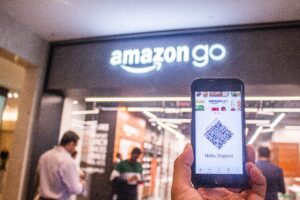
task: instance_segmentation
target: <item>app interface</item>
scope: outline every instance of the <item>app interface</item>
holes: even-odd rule
[[[195,91],[195,127],[196,125],[195,142],[196,145],[195,150],[195,166],[196,174],[243,174],[242,131],[242,110],[241,95],[240,91]]]

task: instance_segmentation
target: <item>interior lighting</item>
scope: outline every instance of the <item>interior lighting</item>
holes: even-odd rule
[[[300,126],[285,126],[285,129],[290,130],[300,130]]]
[[[15,98],[19,98],[19,94],[15,92],[14,94],[13,92],[13,97]]]
[[[262,129],[260,133],[262,134],[263,133],[267,133],[274,132],[274,129],[273,128],[269,128],[267,129]]]
[[[168,126],[162,122],[163,121],[158,120],[158,117],[152,113],[148,111],[144,111],[143,113],[147,116],[152,119],[155,119],[157,124],[158,124],[158,128],[159,126],[163,128],[169,132],[175,135],[176,137],[176,138],[180,139],[184,139],[186,137],[183,134],[176,130]]]
[[[77,123],[85,125],[97,125],[98,121],[97,120],[85,121],[76,119],[72,119],[73,122],[76,123]]]
[[[179,97],[89,97],[85,98],[86,103],[87,102],[142,102],[161,101],[184,101],[188,102],[191,101],[190,97],[182,96]],[[300,96],[246,96],[244,101],[300,101]]]
[[[13,94],[12,93],[8,93],[7,96],[9,98],[13,98]]]
[[[156,126],[156,123],[152,122],[151,125],[152,126]]]
[[[126,111],[126,108],[124,107],[101,107],[100,109],[103,111]]]
[[[263,112],[288,112],[286,113],[300,112],[300,108],[265,108],[264,107]]]
[[[249,141],[248,144],[253,144],[256,139],[262,130],[263,128],[263,126],[259,126],[256,130],[252,137]]]
[[[164,112],[164,108],[154,107],[128,107],[127,110],[129,112],[142,112],[146,111],[153,112]]]
[[[279,123],[285,116],[285,113],[282,113],[271,123],[270,128],[275,128]]]
[[[191,119],[183,118],[173,118],[175,119],[171,118],[156,118],[155,120],[153,117],[151,121],[160,121],[166,123],[172,123],[176,124],[187,123],[191,123]]]
[[[77,99],[76,101],[75,99],[72,103],[74,104],[72,105],[77,105],[78,103]]]
[[[99,114],[99,110],[97,109],[93,110],[89,110],[79,111],[74,111],[73,110],[72,115],[80,115],[95,114]]]
[[[244,100],[249,101],[300,101],[300,96],[249,96],[244,98],[246,99]]]
[[[175,124],[171,123],[166,123],[164,124],[172,128],[178,129],[179,126]]]
[[[269,125],[270,124],[270,120],[246,120],[246,124],[250,124],[265,125]]]
[[[185,136],[183,134],[176,130],[166,125],[162,122],[159,121],[157,122],[159,126],[160,126],[171,133],[172,133],[177,137],[175,138],[181,139],[185,139]]]
[[[146,102],[163,101],[190,101],[190,98],[188,97],[88,97],[84,99],[87,102]]]
[[[249,112],[247,113],[254,112],[252,113],[258,112],[258,109],[256,108],[245,108],[245,112]]]
[[[247,137],[249,130],[249,128],[246,128],[245,130],[245,134]]]

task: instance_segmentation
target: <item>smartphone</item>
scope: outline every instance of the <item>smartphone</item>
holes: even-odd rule
[[[240,188],[244,188],[248,187],[248,178],[245,167],[247,156],[245,140],[245,122],[244,99],[244,85],[242,81],[237,79],[196,79],[191,83],[192,103],[192,143],[194,155],[194,162],[192,168],[192,182],[196,188],[201,187],[211,188],[214,187]]]

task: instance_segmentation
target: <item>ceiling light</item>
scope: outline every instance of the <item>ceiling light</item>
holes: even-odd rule
[[[72,119],[73,124],[74,123],[77,123],[85,125],[97,125],[98,123],[98,121],[97,120],[85,121],[76,119]]]
[[[95,110],[90,110],[78,111],[74,111],[73,110],[72,115],[79,115],[94,114],[99,114],[99,110],[97,109]]]
[[[190,101],[190,98],[188,97],[88,97],[84,99],[87,102],[146,102],[163,101]]]
[[[157,119],[158,117],[152,113],[148,111],[147,111],[142,112],[147,116],[152,119]]]
[[[259,110],[256,108],[245,108],[245,112],[250,112],[248,113],[253,112],[257,112]]]
[[[250,124],[265,125],[269,125],[270,124],[270,120],[246,120],[246,124]]]
[[[171,118],[156,118],[155,120],[153,117],[151,121],[160,121],[166,123],[172,123],[177,124],[186,123],[190,123],[191,121],[191,119],[183,118],[173,118],[175,119]]]
[[[89,97],[85,98],[85,101],[90,102],[142,102],[161,101],[191,101],[190,97],[182,96],[180,97]],[[244,101],[300,101],[300,96],[246,96]]]
[[[244,98],[246,99],[244,100],[249,101],[300,101],[300,96],[249,96]]]
[[[7,96],[9,98],[13,98],[13,94],[12,93],[8,93]]]
[[[245,134],[247,137],[249,130],[249,128],[246,128],[245,130]]]
[[[77,105],[78,103],[77,99],[76,101],[75,99],[72,103],[74,104],[72,105]]]
[[[129,112],[142,112],[146,111],[151,112],[164,112],[164,108],[154,107],[128,107],[127,110]]]
[[[260,133],[262,134],[263,133],[267,133],[274,132],[274,129],[273,128],[269,128],[267,129],[262,129]]]
[[[300,108],[263,108],[263,112],[300,112]]]
[[[282,113],[271,123],[270,128],[275,128],[281,120],[285,117],[285,113]]]
[[[13,97],[16,98],[20,97],[19,96],[19,94],[15,92],[14,94],[13,92]]]
[[[101,107],[99,108],[103,111],[126,111],[126,108],[124,107]]]
[[[162,128],[163,128],[169,132],[175,135],[176,137],[176,138],[180,139],[184,139],[186,137],[183,134],[176,130],[166,125],[161,121],[159,120],[157,116],[152,113],[148,111],[144,111],[143,113],[150,118],[156,120],[156,122],[158,125],[158,130],[160,126]]]
[[[166,123],[164,124],[172,128],[178,129],[179,126],[175,124],[171,123]]]
[[[285,126],[285,129],[290,130],[300,130],[300,126]]]
[[[249,141],[248,144],[253,144],[256,139],[262,130],[263,128],[263,126],[259,126],[256,130],[252,137]]]
[[[181,139],[185,139],[185,136],[183,134],[176,130],[170,127],[159,121],[157,122],[159,126],[160,126],[169,132],[174,134],[176,137],[176,138]]]

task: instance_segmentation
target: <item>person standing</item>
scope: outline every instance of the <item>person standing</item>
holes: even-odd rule
[[[7,149],[3,149],[0,153],[1,162],[0,169],[1,170],[6,170],[6,167],[9,156],[9,151]]]
[[[285,186],[283,177],[283,173],[282,169],[271,163],[270,158],[270,151],[268,147],[259,147],[258,150],[259,157],[257,163],[256,161],[256,166],[261,170],[267,181],[267,185],[266,200],[276,200],[278,199],[277,194],[277,192],[285,193]]]
[[[138,185],[141,181],[142,173],[142,167],[141,163],[138,162],[138,158],[139,158],[142,152],[139,148],[134,148],[131,153],[131,158],[127,160],[124,160],[117,164],[112,172],[110,179],[116,186],[117,188],[117,199],[120,200],[137,200],[137,189]]]
[[[83,194],[85,190],[85,182],[80,180],[79,173],[75,162],[71,155],[74,153],[79,139],[79,137],[75,132],[71,131],[67,131],[63,136],[61,140],[59,145],[48,151],[43,154],[40,158],[38,164],[39,186],[39,200],[69,200],[72,194]]]

